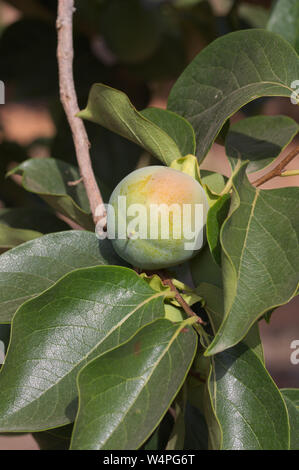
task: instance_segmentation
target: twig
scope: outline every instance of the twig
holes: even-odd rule
[[[74,181],[70,181],[66,184],[68,184],[68,186],[73,187],[71,186],[76,186],[82,182],[83,181],[83,177],[82,177],[79,179]]]
[[[299,153],[299,146],[298,146],[292,151],[284,158],[282,160],[277,166],[268,173],[258,179],[252,183],[253,185],[258,186],[259,186],[265,183],[275,177],[277,177],[281,176],[282,172],[285,168],[287,164],[291,162]]]
[[[73,73],[73,59],[74,55],[73,44],[73,26],[74,0],[58,0],[58,7],[57,27],[58,35],[58,45],[57,52],[59,71],[60,97],[72,132],[80,173],[82,177],[89,201],[92,215],[95,225],[105,214],[105,213],[100,216],[96,213],[98,207],[103,205],[103,201],[100,190],[97,184],[94,173],[92,168],[89,150],[90,146],[85,128],[81,119],[75,116],[79,112],[79,108],[75,89]]]
[[[201,324],[202,325],[206,325],[206,321],[205,323],[191,308],[186,302],[180,294],[174,285],[171,279],[166,276],[163,272],[159,271],[158,274],[159,275],[161,279],[163,284],[168,286],[175,294],[175,298],[187,314],[188,316],[197,318],[197,323]]]

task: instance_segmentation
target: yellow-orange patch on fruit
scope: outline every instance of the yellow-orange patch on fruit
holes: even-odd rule
[[[148,195],[150,203],[157,204],[165,204],[169,205],[177,203],[182,204],[192,203],[194,193],[190,186],[182,174],[172,172],[166,175],[165,176],[165,172],[153,174],[147,184]]]

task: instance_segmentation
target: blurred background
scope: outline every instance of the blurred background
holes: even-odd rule
[[[80,108],[85,107],[91,85],[96,82],[102,82],[125,92],[138,110],[151,106],[166,108],[168,93],[176,79],[195,55],[217,37],[239,29],[266,28],[275,2],[268,0],[208,0],[76,0],[76,12],[74,20],[74,39],[75,53],[74,70],[76,87]],[[60,103],[56,57],[56,34],[55,25],[57,5],[56,0],[0,0],[0,79],[5,83],[5,104],[0,106],[0,222],[14,228],[24,228],[45,233],[54,229],[36,217],[25,217],[26,210],[41,204],[37,197],[25,191],[20,184],[20,177],[5,178],[6,172],[27,158],[58,158],[76,166],[75,154],[70,131]],[[290,364],[291,342],[299,339],[299,296],[287,305],[279,308],[273,314],[269,325],[263,319],[260,323],[267,366],[279,387],[299,387],[299,365]],[[113,188],[126,174],[148,158],[139,147],[91,123],[86,123],[91,145],[91,154],[95,173],[108,187]],[[283,98],[258,99],[234,115],[230,121],[235,122],[247,116],[259,114],[270,115],[285,114],[299,122],[299,108]],[[222,146],[214,144],[202,167],[229,175],[229,166]],[[38,445],[31,435],[13,436],[0,436],[0,449],[39,449]],[[273,179],[264,187],[299,186],[299,177]],[[57,221],[57,230],[72,228],[73,224],[66,219]],[[299,144],[296,138],[279,158]],[[288,169],[299,169],[298,157],[289,165]],[[8,248],[0,238],[0,253]],[[23,241],[19,239],[11,242],[12,247]]]

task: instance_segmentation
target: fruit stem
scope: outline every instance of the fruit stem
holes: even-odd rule
[[[205,323],[191,308],[183,298],[180,294],[176,287],[174,285],[171,279],[166,276],[163,272],[159,271],[159,275],[162,281],[163,285],[170,287],[171,291],[175,293],[175,298],[177,301],[181,306],[189,317],[196,317],[197,319],[196,323],[203,325],[206,325],[206,321]]]

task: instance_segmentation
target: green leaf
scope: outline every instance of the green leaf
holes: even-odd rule
[[[219,198],[212,207],[210,207],[207,218],[207,223],[206,227],[207,233],[207,240],[213,257],[219,266],[221,265],[221,257],[222,251],[220,241],[220,231],[223,224],[228,214],[230,206],[230,199],[231,199],[229,194],[225,194]]]
[[[0,432],[40,431],[68,424],[74,420],[77,408],[76,376],[81,368],[93,358],[126,341],[135,334],[139,328],[165,315],[163,301],[166,294],[153,291],[135,272],[127,268],[119,267],[99,266],[79,269],[68,274],[39,296],[23,304],[15,315],[12,322],[11,339],[5,363],[0,373]]]
[[[142,116],[134,107],[127,96],[122,92],[102,84],[94,84],[91,89],[88,102],[87,108],[79,113],[78,116],[101,125],[106,128],[126,138],[139,145],[168,166],[174,160],[182,156],[177,145],[170,136],[154,123]]]
[[[184,311],[181,309],[171,304],[167,304],[167,303],[164,305],[165,309],[165,318],[173,322],[176,322],[183,321],[185,317]]]
[[[0,297],[0,323],[10,322],[14,313],[21,304],[40,293],[51,286],[64,275],[78,268],[106,264],[123,265],[124,263],[115,253],[109,240],[99,241],[94,233],[82,231],[68,231],[46,235],[36,240],[30,241],[0,256],[0,282],[1,286]]]
[[[239,109],[247,103],[262,96],[281,96],[290,97],[293,91],[290,84],[299,77],[299,58],[291,46],[277,34],[262,30],[245,30],[231,33],[219,38],[202,50],[185,70],[175,84],[170,94],[168,108],[173,111],[185,117],[191,124],[195,130],[197,141],[197,153],[199,160],[203,160],[226,120]]]
[[[268,311],[280,305],[287,303],[296,293],[299,277],[299,248],[298,244],[299,232],[299,189],[294,187],[269,190],[255,189],[249,182],[246,175],[246,165],[243,165],[233,179],[233,197],[230,215],[223,225],[221,233],[221,242],[224,253],[222,262],[224,289],[224,296],[225,316],[218,332],[206,353],[212,355],[224,350],[238,343],[247,333],[255,321]]]
[[[72,187],[67,183],[80,180],[78,169],[62,161],[51,158],[39,159],[34,158],[26,161],[12,170],[9,175],[17,173],[22,175],[22,184],[26,190],[38,195],[55,210],[66,216],[86,229],[94,230],[94,225],[90,212],[90,208],[84,185],[82,181]]]
[[[208,383],[209,394],[212,401],[213,409],[221,430],[221,439],[212,445],[225,450],[287,450],[289,446],[289,427],[287,411],[282,396],[260,360],[250,348],[241,343],[235,347],[216,355],[212,360],[213,364]]]
[[[151,121],[166,132],[176,143],[180,150],[181,155],[184,156],[190,154],[194,155],[196,150],[195,134],[193,129],[189,122],[180,116],[172,112],[159,108],[147,108],[140,112],[144,117]]]
[[[293,389],[290,394],[288,389],[282,389],[281,392],[288,410],[288,412],[290,423],[290,450],[299,450],[299,407],[295,405],[299,403],[299,389]],[[292,394],[296,396],[294,401],[289,397],[293,395]]]
[[[232,125],[228,133],[226,140],[226,150],[232,170],[234,170],[239,159],[244,160],[249,160],[248,173],[250,173],[264,169],[273,162],[299,131],[299,125],[291,118],[284,116],[254,116],[242,120]]]
[[[271,31],[278,33],[291,43],[298,53],[299,51],[299,5],[297,0],[278,0],[273,9],[269,20],[267,28]]]
[[[226,183],[227,179],[226,177],[219,173],[213,172],[208,170],[204,170],[200,169],[200,177],[201,183],[207,186],[208,186],[209,190],[216,194],[220,194],[224,188]]]
[[[72,440],[71,449],[131,450],[140,447],[160,421],[168,409],[174,397],[181,386],[191,365],[197,346],[197,337],[192,327],[188,326],[190,319],[180,324],[174,324],[165,319],[155,322],[145,327],[127,343],[97,358],[90,363],[81,371],[78,379],[79,395],[79,409],[76,421]]]
[[[10,249],[19,245],[25,242],[42,236],[42,233],[35,231],[31,230],[21,229],[12,228],[6,225],[7,224],[0,223],[0,253]]]

